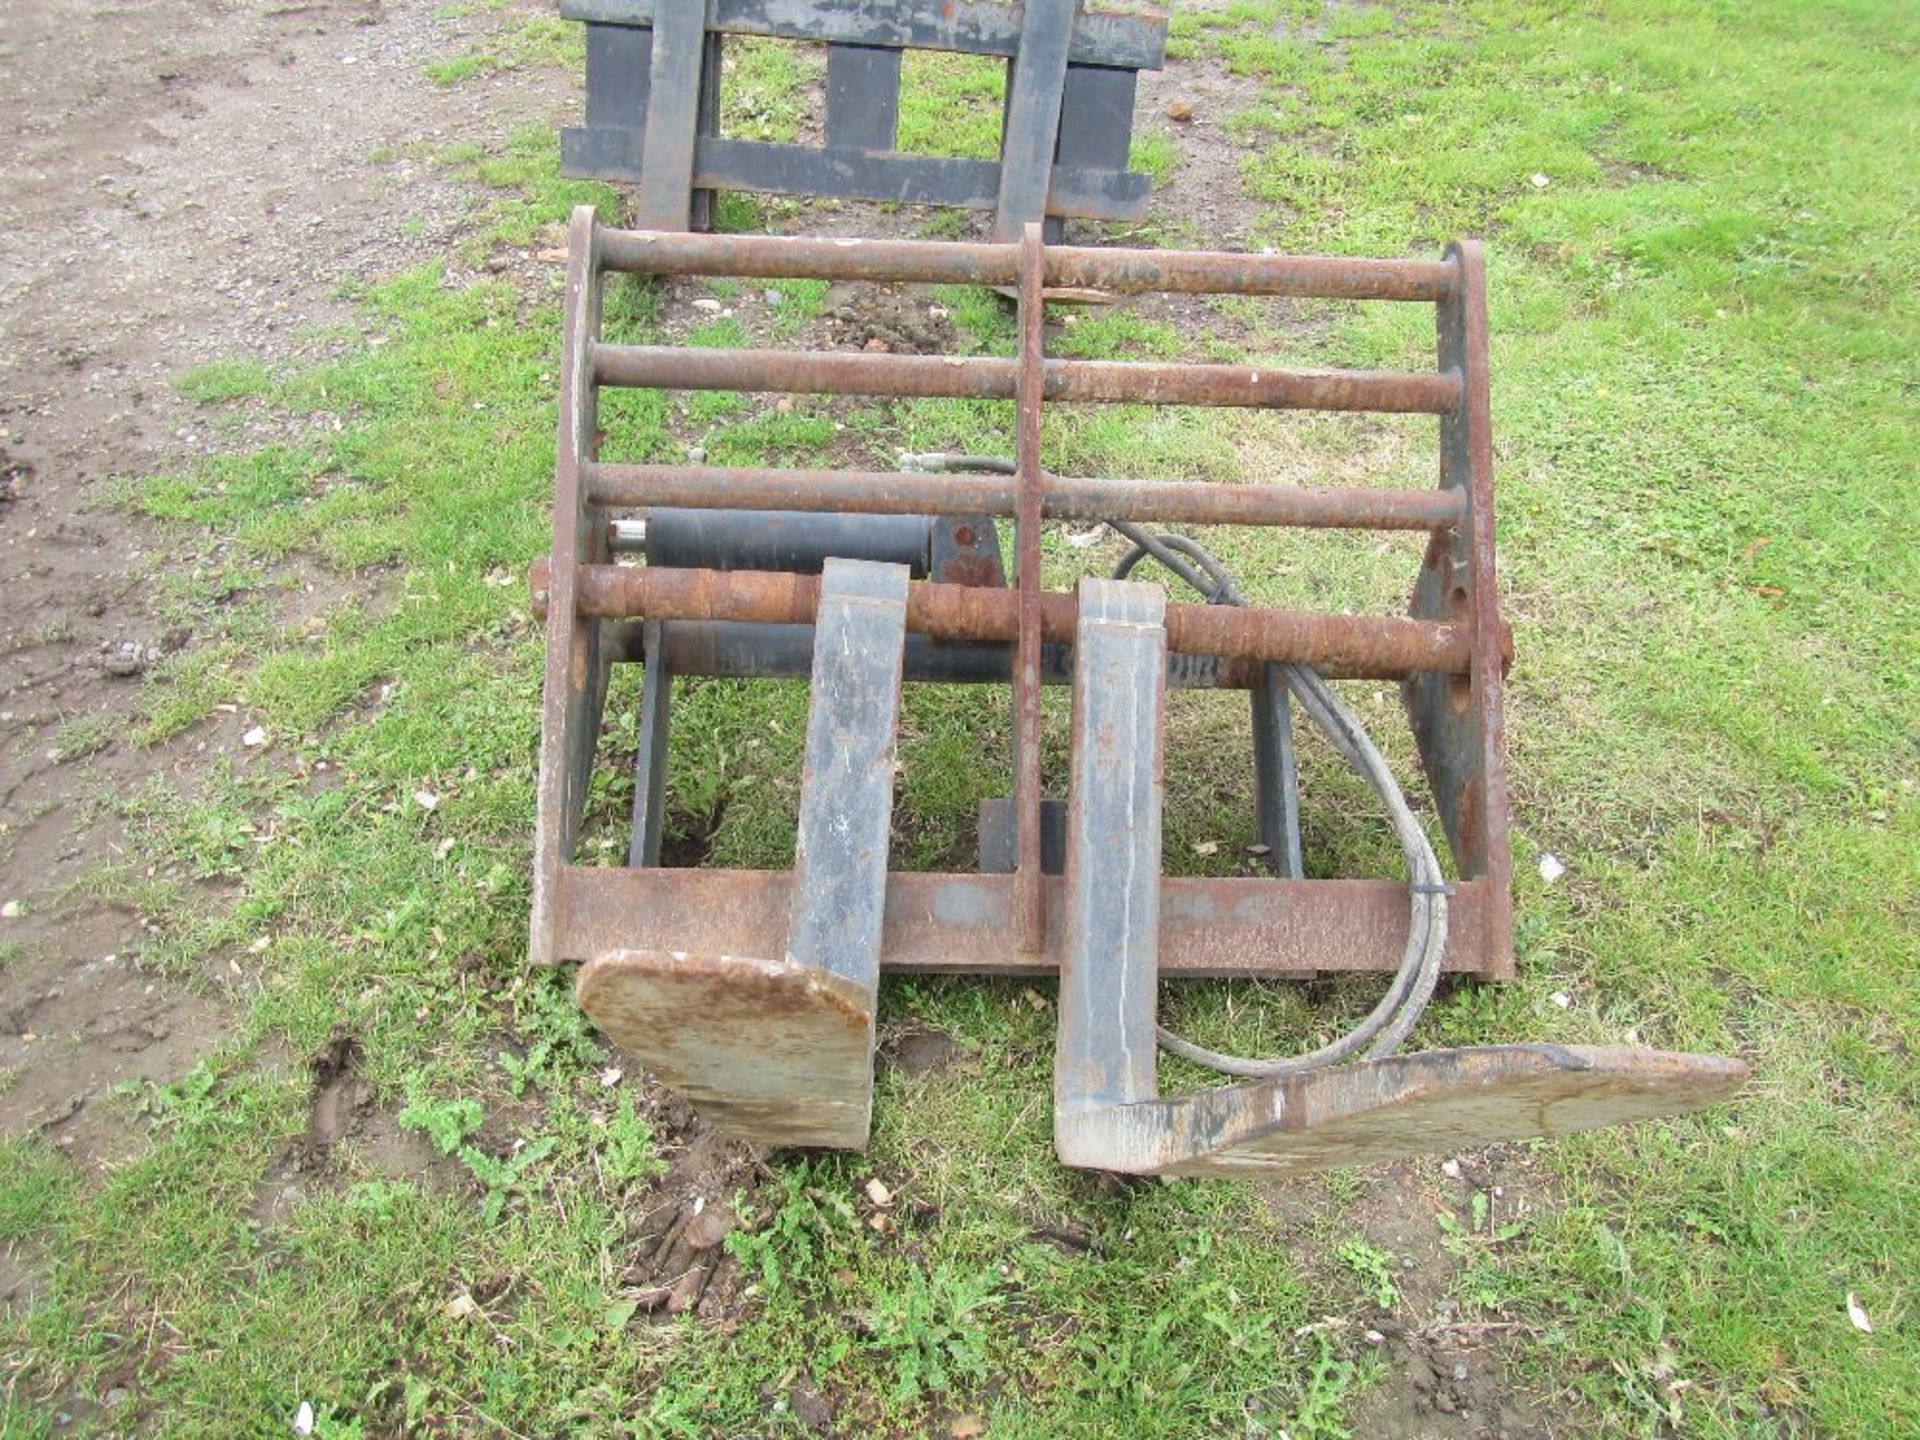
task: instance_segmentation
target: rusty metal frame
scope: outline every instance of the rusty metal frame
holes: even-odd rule
[[[1058,963],[1057,881],[1041,875],[1038,694],[1077,630],[1076,597],[1041,590],[1039,526],[1047,518],[1426,531],[1432,537],[1407,617],[1362,617],[1187,604],[1166,606],[1168,648],[1214,668],[1205,683],[1257,685],[1266,661],[1308,663],[1330,676],[1399,681],[1460,878],[1445,968],[1495,979],[1512,975],[1510,872],[1501,733],[1501,680],[1510,645],[1494,592],[1484,273],[1477,245],[1453,246],[1442,260],[1374,260],[1047,246],[1031,224],[1014,244],[835,240],[611,230],[585,206],[571,220],[553,552],[533,581],[548,640],[530,953],[540,965],[589,960],[615,942],[687,949],[714,926],[714,901],[743,938],[772,945],[790,906],[782,875],[576,867],[573,856],[610,663],[637,654],[626,638],[640,623],[811,624],[820,600],[818,576],[619,565],[607,539],[613,512],[663,507],[1008,517],[1016,524],[1013,589],[914,581],[906,599],[906,629],[937,641],[1007,644],[1015,697],[1015,869],[1012,876],[892,875],[880,954],[886,968],[1044,972]],[[931,475],[609,464],[597,459],[597,392],[606,386],[1006,398],[1017,403],[1016,475]],[[1040,467],[1040,427],[1046,403],[1138,402],[1438,414],[1442,424],[1436,490],[1333,489],[1056,477]],[[606,344],[599,338],[601,284],[607,272],[1010,286],[1018,296],[1019,352],[1013,359],[677,349]],[[1057,360],[1043,354],[1042,298],[1052,289],[1365,299],[1435,306],[1438,363],[1428,371],[1364,372]],[[1392,967],[1409,923],[1390,882],[1245,879],[1164,883],[1164,974],[1290,974]]]
[[[1006,245],[826,241],[605,230],[586,207],[572,217],[553,549],[532,576],[547,643],[530,952],[535,963],[582,962],[575,990],[590,1016],[731,1135],[760,1142],[860,1147],[868,1137],[881,971],[1059,975],[1053,1139],[1065,1163],[1137,1173],[1221,1175],[1305,1169],[1637,1120],[1714,1103],[1739,1088],[1745,1067],[1719,1057],[1535,1044],[1396,1055],[1441,969],[1503,979],[1514,968],[1501,695],[1509,644],[1495,590],[1485,279],[1479,248],[1461,243],[1437,263],[1049,248],[1037,223]],[[1415,882],[1300,879],[1297,853],[1275,854],[1280,879],[1167,879],[1160,874],[1165,689],[1178,685],[1251,689],[1262,836],[1294,844],[1286,696],[1300,701],[1389,803]],[[1017,407],[1012,474],[823,472],[602,464],[596,398],[606,385],[1003,398]],[[1431,413],[1441,420],[1436,491],[1330,490],[1052,477],[1041,465],[1047,403],[1132,402]],[[612,346],[600,340],[601,280],[606,272],[993,284],[1016,297],[1018,348],[1012,359]],[[1045,355],[1042,307],[1053,289],[1320,296],[1433,304],[1437,366],[1420,372],[1334,372],[1052,360]],[[812,691],[793,872],[658,868],[669,678],[675,673],[807,674]],[[1139,521],[1418,530],[1430,536],[1406,616],[1337,616],[1246,605],[1227,579],[1201,604],[1181,604],[1123,573],[1140,554],[1205,583]],[[887,856],[900,686],[920,678],[1011,682],[1014,796],[982,809],[982,874],[888,873]],[[1213,1054],[1158,1028],[1161,977],[1306,975],[1339,970],[1394,970],[1376,1014],[1311,1055],[1269,1062]],[[573,863],[611,664],[637,658],[648,667],[631,844],[624,868]],[[1374,748],[1340,719],[1326,677],[1397,681],[1457,873],[1450,885]],[[1112,520],[1137,547],[1119,576],[1051,594],[1041,586],[1041,527],[1050,516]],[[1040,689],[1072,681],[1072,776],[1065,808],[1041,796]],[[1156,1068],[1160,1045],[1250,1082],[1163,1098]],[[1014,521],[1013,586],[1007,587],[996,527]]]

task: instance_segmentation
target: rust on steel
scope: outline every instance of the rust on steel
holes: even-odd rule
[[[1377,1163],[1425,1152],[1454,1153],[1503,1141],[1549,1137],[1694,1110],[1731,1098],[1748,1077],[1746,1065],[1724,1057],[1606,1047],[1523,1044],[1426,1051],[1342,1065],[1108,1110],[1099,1167],[1124,1173],[1220,1177],[1290,1175],[1333,1167]]]
[[[1184,603],[1167,606],[1169,649],[1183,653],[1308,664],[1340,678],[1400,678],[1415,670],[1465,675],[1471,666],[1470,630],[1464,623]],[[819,577],[790,572],[730,571],[597,564],[575,567],[575,600],[582,618],[733,621],[781,624],[812,624],[819,599]],[[909,588],[907,629],[945,641],[1019,641],[1021,596],[1005,589],[917,581]],[[1070,593],[1042,592],[1037,596],[1041,640],[1071,644],[1077,624],[1077,600]],[[548,609],[548,566],[537,561],[530,572],[534,612],[544,619]]]
[[[863,1096],[871,1070],[872,1000],[861,987],[838,975],[786,962],[688,950],[684,934],[657,948],[633,945],[597,952],[581,970],[575,986],[580,1005],[618,1045],[646,1058],[647,1068],[699,1106],[703,1116],[729,1135],[795,1146],[843,1146],[864,1140],[867,1120]]]
[[[571,218],[558,424],[552,552],[554,619],[547,627],[530,924],[530,958],[534,964],[551,964],[555,875],[572,857],[583,811],[593,744],[587,733],[597,722],[601,672],[597,631],[581,615],[572,592],[579,562],[606,558],[604,527],[592,523],[582,467],[592,454],[597,425],[597,393],[590,374],[590,347],[599,329],[601,272],[597,242],[600,232],[591,209],[578,208]]]
[[[1162,881],[1160,974],[1167,978],[1248,978],[1331,972],[1386,972],[1397,966],[1411,921],[1404,883],[1369,879],[1317,880],[1167,877]],[[784,954],[793,881],[789,871],[572,867],[561,872],[560,960],[584,960],[614,952],[678,949],[688,953]],[[889,876],[882,931],[882,966],[887,973],[1046,974],[1058,968],[1062,943],[1061,877],[1044,876],[1043,889],[1050,900],[1043,948],[1023,953],[1013,919],[1013,875],[899,872]],[[1486,881],[1459,881],[1449,905],[1447,973],[1485,973]]]
[[[1006,358],[852,353],[829,351],[783,352],[602,344],[592,347],[592,370],[598,384],[625,387],[929,398],[1015,399],[1020,387],[1021,361]],[[1280,370],[1236,365],[1042,359],[1045,401],[1176,404],[1445,415],[1458,408],[1462,381],[1454,372]]]
[[[1019,366],[1017,378],[1016,575],[1018,604],[1014,678],[1015,806],[1015,909],[1022,953],[1037,953],[1044,942],[1045,898],[1041,883],[1041,650],[1042,404],[1045,370],[1043,347],[1044,303],[1042,297],[1043,249],[1041,225],[1030,222],[1023,227],[1019,250]]]
[[[590,502],[609,508],[665,507],[810,510],[839,513],[1013,516],[1017,485],[1012,477],[987,474],[943,474],[595,463],[585,468]],[[1404,490],[1363,487],[1302,488],[1266,485],[1042,476],[1041,513],[1048,519],[1095,521],[1110,519],[1165,523],[1429,531],[1451,527],[1464,519],[1466,508],[1459,493],[1443,489]]]
[[[1473,561],[1468,613],[1472,654],[1470,698],[1479,711],[1482,773],[1477,810],[1484,837],[1485,873],[1501,899],[1493,912],[1489,945],[1499,979],[1514,975],[1510,842],[1508,833],[1503,701],[1504,662],[1495,661],[1505,628],[1499,616],[1496,574],[1489,368],[1484,252],[1479,241],[1468,241],[1449,248],[1449,258],[1458,266],[1461,278],[1454,299],[1439,311],[1444,350],[1446,328],[1458,324],[1464,364],[1462,403],[1458,415],[1443,425],[1443,445],[1453,438],[1447,431],[1463,429],[1468,472],[1464,479],[1470,498],[1470,522],[1465,536]]]
[[[1016,243],[960,243],[651,232],[601,229],[600,244],[606,269],[647,274],[940,283],[1013,286],[1020,276]],[[1438,302],[1452,295],[1458,271],[1444,261],[1060,247],[1046,249],[1043,282],[1047,288],[1133,293],[1148,291],[1312,298]]]

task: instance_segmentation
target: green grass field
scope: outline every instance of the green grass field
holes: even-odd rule
[[[179,378],[207,414],[337,415],[339,431],[153,478],[126,496],[179,553],[154,601],[198,637],[152,680],[142,732],[80,740],[162,746],[236,700],[269,732],[261,759],[118,797],[146,855],[97,879],[159,926],[151,959],[183,979],[222,972],[237,1015],[230,1042],[177,1084],[120,1098],[152,1131],[144,1155],[87,1181],[35,1141],[0,1145],[0,1241],[31,1241],[51,1278],[32,1310],[0,1320],[5,1436],[56,1434],[46,1400],[133,1385],[154,1434],[279,1435],[308,1401],[320,1434],[801,1435],[794,1384],[832,1396],[839,1433],[1040,1436],[1346,1436],[1384,1368],[1360,1333],[1394,1311],[1394,1264],[1347,1214],[1363,1178],[1339,1173],[1274,1194],[1227,1182],[1117,1188],[1053,1164],[1046,1108],[1054,1016],[1026,984],[889,983],[882,1018],[950,1032],[964,1059],[935,1077],[882,1071],[869,1155],[771,1161],[734,1248],[755,1286],[725,1325],[648,1324],[620,1285],[627,1220],[657,1172],[660,1137],[600,1079],[609,1060],[573,1009],[567,980],[523,967],[542,641],[525,610],[524,566],[548,544],[560,281],[449,286],[431,269],[368,290],[342,360],[298,374],[225,364]],[[1738,1103],[1702,1116],[1538,1148],[1536,1205],[1516,1231],[1444,1215],[1457,1313],[1500,1334],[1514,1387],[1550,1407],[1556,1435],[1902,1436],[1920,1433],[1916,1104],[1916,556],[1916,22],[1900,0],[1614,0],[1589,6],[1490,0],[1375,6],[1239,0],[1175,17],[1171,67],[1225,65],[1258,99],[1215,120],[1241,145],[1256,242],[1297,251],[1428,255],[1459,234],[1489,241],[1501,574],[1518,653],[1509,688],[1521,979],[1444,996],[1415,1037],[1423,1045],[1537,1038],[1728,1051],[1756,1071]],[[1431,480],[1431,428],[1117,410],[1060,418],[1047,457],[1063,471],[1407,483]],[[1003,409],[954,403],[736,402],[635,393],[608,407],[609,455],[767,464],[1008,444]],[[791,853],[804,689],[689,685],[674,730],[671,831],[722,864],[785,865]],[[1116,310],[1081,319],[1055,348],[1105,356],[1271,356],[1309,364],[1401,365],[1431,356],[1426,315],[1346,305],[1303,317],[1231,308],[1174,323]],[[1004,696],[915,692],[904,716],[898,864],[967,865],[974,803],[1006,788]],[[353,1034],[380,1103],[451,1156],[432,1183],[356,1163],[269,1222],[255,1208],[267,1171],[307,1125],[308,1055]],[[1175,708],[1169,751],[1169,868],[1232,874],[1254,837],[1239,712],[1197,697]],[[1397,609],[1419,551],[1396,542],[1220,536],[1256,597]],[[552,135],[531,130],[449,160],[485,195],[472,252],[537,245],[580,199],[619,213],[611,191],[558,181]],[[1207,987],[1169,998],[1185,1027],[1244,1049],[1298,1049],[1351,1014],[1365,987]],[[1307,754],[1310,862],[1320,873],[1395,873],[1390,835],[1322,748]],[[904,132],[971,154],[998,93],[954,66],[909,89]],[[817,322],[821,290],[785,285],[779,303],[716,286],[734,311],[691,341],[777,343]],[[741,124],[790,134],[811,69],[761,54],[739,68]],[[629,676],[613,695],[592,845],[614,840],[637,693]],[[622,334],[685,333],[686,304],[634,284],[614,297]],[[1011,332],[990,296],[943,296],[964,349],[1005,349]],[[338,596],[316,619],[279,619],[297,575]],[[1050,579],[1113,560],[1049,536]],[[1155,120],[1151,164],[1177,176],[1185,131]],[[876,1175],[900,1200],[882,1234],[862,1187]],[[1053,767],[1063,762],[1064,698],[1049,696]],[[1094,1237],[1086,1250],[1036,1238],[1049,1225]],[[485,57],[435,78],[485,84]],[[1199,240],[1164,212],[1152,234]]]

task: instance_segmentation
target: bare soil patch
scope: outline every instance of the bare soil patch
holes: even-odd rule
[[[1395,1294],[1392,1305],[1375,1305],[1352,1318],[1353,1352],[1376,1351],[1386,1362],[1386,1375],[1359,1396],[1348,1419],[1354,1434],[1390,1440],[1541,1440],[1583,1432],[1561,1398],[1540,1393],[1516,1371],[1512,1356],[1527,1327],[1463,1303],[1456,1283],[1475,1247],[1495,1245],[1501,1230],[1559,1205],[1550,1181],[1520,1146],[1498,1146],[1445,1158],[1421,1158],[1355,1172],[1364,1188],[1356,1197],[1330,1205],[1322,1182],[1310,1179],[1271,1186],[1267,1200],[1282,1215],[1289,1246],[1307,1269],[1330,1273],[1339,1263],[1339,1246],[1350,1238],[1391,1259],[1389,1275]]]
[[[1230,136],[1225,122],[1259,104],[1263,89],[1255,79],[1233,75],[1224,64],[1212,60],[1168,61],[1165,70],[1140,73],[1135,124],[1136,135],[1154,129],[1166,131],[1175,143],[1177,157],[1170,175],[1154,187],[1153,213],[1181,229],[1183,242],[1208,249],[1251,249],[1262,209],[1248,194],[1245,183],[1246,148]]]
[[[463,1183],[458,1164],[436,1154],[425,1134],[401,1127],[393,1114],[378,1106],[374,1088],[361,1072],[365,1054],[357,1037],[340,1031],[306,1063],[312,1086],[306,1130],[283,1151],[262,1182],[254,1204],[254,1218],[267,1226],[289,1218],[315,1192],[337,1188],[352,1178],[368,1175],[396,1179],[405,1178],[447,1190]]]

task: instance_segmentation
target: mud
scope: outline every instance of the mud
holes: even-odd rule
[[[393,1113],[379,1106],[373,1086],[363,1075],[364,1050],[358,1037],[340,1031],[306,1063],[311,1085],[306,1128],[277,1158],[258,1187],[252,1217],[267,1228],[291,1219],[302,1205],[319,1193],[336,1193],[357,1182],[372,1179],[404,1180],[439,1190],[453,1190],[469,1184],[458,1162],[438,1154],[423,1133],[401,1127]]]
[[[625,1252],[617,1292],[636,1306],[637,1323],[664,1322],[689,1313],[719,1323],[734,1311],[748,1280],[724,1244],[730,1233],[752,1219],[735,1211],[736,1198],[756,1194],[762,1174],[758,1158],[750,1148],[726,1141],[681,1100],[649,1084],[647,1098],[648,1117],[660,1144],[667,1172],[632,1202],[627,1219]]]
[[[1156,184],[1152,206],[1154,220],[1172,228],[1182,244],[1214,249],[1256,249],[1265,242],[1262,235],[1263,207],[1249,195],[1246,183],[1248,147],[1230,136],[1225,122],[1263,103],[1266,94],[1258,81],[1233,74],[1218,61],[1172,62],[1160,72],[1141,72],[1136,105],[1136,135],[1158,130],[1170,135],[1177,152],[1170,175]]]
[[[901,354],[954,354],[955,332],[946,309],[917,289],[899,289],[841,285],[829,291],[826,300],[826,330],[834,348]]]

